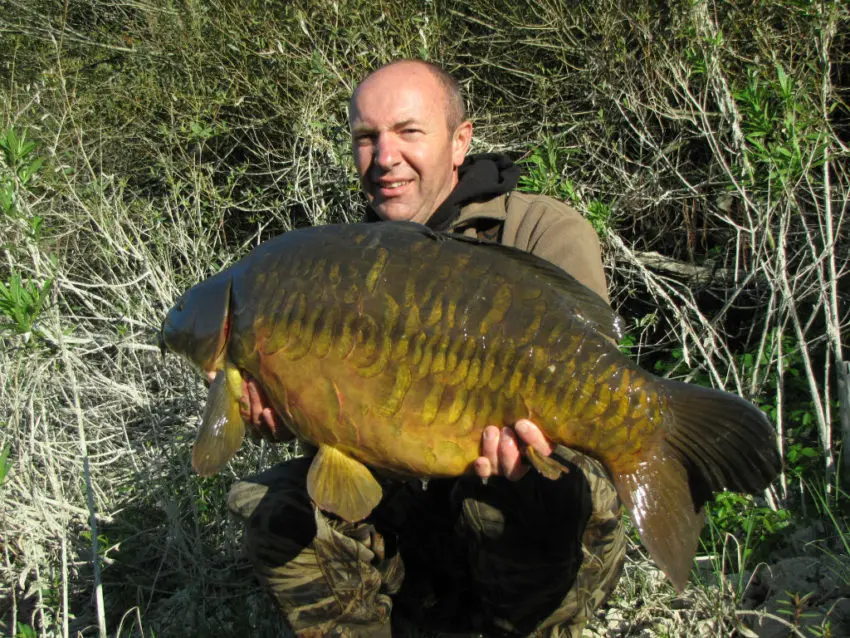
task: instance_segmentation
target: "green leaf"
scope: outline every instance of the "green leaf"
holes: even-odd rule
[[[0,452],[0,487],[1,489],[12,465],[12,462],[8,459],[11,447],[11,443],[7,443]]]

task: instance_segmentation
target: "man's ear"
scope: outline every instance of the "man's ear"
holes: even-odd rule
[[[463,163],[471,142],[473,127],[471,121],[466,120],[455,129],[452,139],[452,152],[453,164],[455,168],[460,167]]]

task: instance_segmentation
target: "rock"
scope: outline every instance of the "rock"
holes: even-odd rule
[[[786,638],[793,629],[800,631],[808,627],[824,627],[828,622],[833,636],[850,635],[850,602],[847,598],[850,593],[850,558],[825,554],[821,556],[808,556],[789,558],[775,564],[758,568],[742,601],[742,608],[757,611],[756,615],[748,617],[748,624],[760,638]],[[840,624],[842,631],[837,630]]]

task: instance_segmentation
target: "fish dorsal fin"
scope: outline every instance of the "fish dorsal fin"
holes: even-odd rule
[[[559,267],[542,258],[518,248],[454,233],[433,231],[421,226],[420,232],[438,241],[454,241],[463,242],[477,246],[481,249],[496,252],[502,258],[513,262],[520,267],[533,270],[537,276],[562,292],[572,301],[572,310],[589,326],[604,336],[614,340],[622,339],[624,331],[624,322],[602,297]]]
[[[192,462],[193,469],[201,476],[211,476],[218,472],[233,456],[241,446],[245,431],[245,424],[239,409],[241,393],[242,376],[236,368],[229,367],[218,371],[210,387],[209,393],[196,440],[193,447]]]
[[[311,498],[319,508],[334,513],[348,522],[357,522],[367,517],[382,499],[382,488],[366,466],[335,448],[325,445],[321,445],[311,464],[307,477],[307,489]]]

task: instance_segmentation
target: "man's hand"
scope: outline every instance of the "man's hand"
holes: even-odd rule
[[[240,402],[241,412],[247,424],[252,427],[254,434],[262,438],[272,441],[285,441],[293,438],[292,432],[281,421],[276,412],[269,407],[269,403],[262,390],[253,378],[243,374],[242,395]]]
[[[477,475],[483,479],[499,475],[503,476],[513,481],[517,481],[527,473],[530,467],[522,461],[518,440],[531,447],[542,456],[549,456],[554,449],[536,425],[527,419],[520,419],[513,428],[507,427],[500,429],[494,426],[489,426],[484,430],[481,447],[481,455],[474,463],[474,469]]]
[[[253,378],[243,373],[242,392],[240,400],[240,414],[248,426],[251,434],[256,437],[276,442],[291,440],[293,436],[289,429],[283,424],[275,412],[269,407],[269,403],[262,390]],[[216,372],[207,372],[208,381],[213,381]]]

